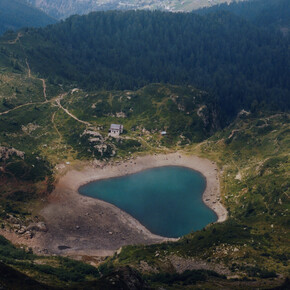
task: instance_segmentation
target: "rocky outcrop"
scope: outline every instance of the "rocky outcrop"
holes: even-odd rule
[[[115,150],[114,146],[107,141],[98,131],[93,128],[88,128],[80,135],[81,141],[86,144],[89,143],[89,146],[88,150],[89,152],[93,152],[95,156],[102,156],[100,157],[107,156],[114,156],[115,154]]]
[[[92,282],[90,286],[100,289],[128,289],[133,290],[152,289],[142,277],[139,272],[132,268],[128,266],[117,269],[116,271],[115,271],[109,274],[105,275],[97,281],[96,282]]]
[[[201,118],[203,122],[205,127],[209,124],[209,118],[208,109],[206,105],[202,105],[197,111],[197,115]]]
[[[237,117],[239,118],[244,117],[245,117],[249,116],[251,113],[243,109],[238,113]]]
[[[0,146],[0,161],[4,161],[7,160],[14,155],[15,156],[20,157],[18,158],[24,159],[25,155],[25,153],[21,151],[17,150],[16,149],[11,147],[12,148],[4,147]]]
[[[28,225],[27,230],[28,231],[34,231],[43,232],[47,232],[48,229],[47,228],[46,224],[43,222],[40,222],[36,223],[32,223]]]
[[[217,111],[211,106],[211,107],[206,106],[208,105],[202,105],[198,108],[197,113],[198,117],[201,119],[204,125],[204,127],[209,129],[211,134],[215,133],[214,132],[220,128],[219,116]]]

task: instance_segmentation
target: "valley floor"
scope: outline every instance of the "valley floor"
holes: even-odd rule
[[[79,194],[78,190],[80,186],[92,181],[135,173],[149,168],[172,165],[176,165],[188,167],[201,172],[207,178],[207,186],[203,196],[204,202],[217,213],[219,223],[223,221],[227,218],[227,211],[219,202],[220,195],[219,188],[218,172],[215,164],[205,159],[173,153],[174,154],[144,156],[122,162],[106,164],[91,165],[79,170],[74,169],[69,171],[59,179],[55,190],[50,197],[48,205],[44,207],[40,213],[44,218],[47,224],[49,231],[45,234],[44,247],[51,253],[70,255],[79,255],[106,256],[113,253],[122,246],[130,244],[150,244],[158,242],[162,242],[170,239],[158,236],[151,233],[134,218],[111,204],[92,198],[86,197]]]
[[[39,213],[44,219],[47,228],[46,232],[37,232],[33,238],[34,242],[29,241],[29,246],[33,246],[36,251],[43,253],[58,254],[77,257],[88,256],[98,257],[111,255],[124,245],[158,243],[169,240],[174,240],[152,234],[134,218],[111,204],[92,198],[82,196],[77,192],[80,186],[92,181],[135,173],[150,168],[173,165],[178,166],[184,166],[199,171],[206,177],[207,183],[206,189],[203,195],[203,200],[207,206],[214,210],[217,215],[217,221],[221,222],[227,220],[227,211],[220,202],[220,195],[218,169],[214,163],[206,159],[179,153],[172,153],[163,155],[151,155],[128,159],[122,162],[90,164],[79,169],[75,167],[60,175],[55,189],[48,199],[46,204]],[[1,233],[9,239],[9,234]]]

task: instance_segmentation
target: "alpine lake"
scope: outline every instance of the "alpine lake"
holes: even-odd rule
[[[83,195],[99,199],[112,204],[126,212],[132,216],[153,233],[161,236],[177,238],[187,234],[193,231],[200,230],[208,224],[216,221],[217,217],[215,213],[202,202],[202,195],[206,186],[206,181],[202,174],[189,168],[176,166],[166,166],[145,170],[134,174],[118,177],[100,180],[89,183],[79,188],[79,193]]]

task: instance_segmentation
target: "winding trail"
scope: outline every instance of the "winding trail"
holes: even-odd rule
[[[41,79],[43,84],[43,91],[45,99],[45,101],[43,102],[31,102],[23,104],[8,110],[3,112],[0,112],[0,116],[3,115],[7,114],[20,108],[32,105],[40,105],[48,103],[52,103],[52,105],[54,101],[58,107],[64,111],[64,112],[77,121],[87,126],[92,126],[92,124],[90,123],[79,119],[74,115],[67,110],[67,109],[62,106],[60,102],[63,98],[63,97],[67,95],[67,93],[62,94],[50,100],[47,100],[46,91],[46,87],[45,80],[43,79]],[[54,117],[53,115],[53,119],[54,121]]]
[[[2,112],[1,111],[0,116],[3,115],[8,114],[10,112],[26,106],[35,105],[41,105],[46,103],[48,102],[32,102],[30,103],[26,103],[13,108],[4,112]]]
[[[32,105],[41,105],[50,102],[52,105],[54,101],[55,102],[57,106],[61,109],[68,115],[72,118],[81,123],[87,126],[92,126],[90,123],[79,119],[74,115],[67,110],[69,109],[64,108],[60,103],[63,98],[67,93],[59,95],[59,96],[50,100],[47,99],[47,95],[46,90],[47,88],[45,79],[32,76],[31,70],[27,57],[26,57],[25,61],[27,68],[27,74],[28,78],[32,78],[40,80],[42,83],[43,90],[43,94],[45,101],[43,102],[31,102],[23,104],[3,112],[0,112],[0,116],[4,115],[21,108]],[[14,40],[9,41],[5,44],[16,44],[16,43],[21,40],[19,39],[24,35],[19,32]],[[55,124],[54,121],[55,116],[56,112],[54,112],[51,120],[55,129],[57,132],[61,140],[62,137]]]
[[[55,123],[55,116],[57,112],[57,111],[53,113],[51,120],[52,123],[54,128],[59,136],[60,143],[62,140],[62,136],[59,131]]]
[[[20,39],[20,38],[24,35],[19,32],[17,35],[17,37],[13,40],[6,42],[6,44],[16,44]]]
[[[79,122],[88,126],[92,126],[91,123],[84,121],[79,119],[71,113],[65,108],[61,105],[60,100],[61,102],[61,99],[57,99],[56,102],[59,107],[60,108],[67,114],[74,119]]]
[[[47,101],[46,88],[46,84],[45,79],[39,79],[42,81],[43,89],[43,94],[46,101]]]
[[[25,59],[28,73],[28,78],[32,78],[41,80],[42,82],[43,90],[43,94],[45,101],[49,101],[47,100],[46,87],[46,83],[45,79],[41,78],[32,77],[30,66],[27,58]]]
[[[26,62],[28,73],[28,78],[31,78],[31,71],[30,66],[28,62],[27,57],[25,61],[26,61]]]

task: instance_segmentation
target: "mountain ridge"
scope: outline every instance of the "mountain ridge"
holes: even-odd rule
[[[211,0],[207,1],[197,0],[186,0],[181,2],[177,0],[130,0],[84,0],[86,1],[80,0],[25,0],[29,3],[36,7],[41,9],[51,16],[58,18],[65,18],[71,15],[76,14],[86,14],[93,11],[114,10],[129,10],[142,9],[170,11],[173,12],[191,11],[198,8],[210,6],[225,2],[230,2],[233,0]],[[248,1],[246,0],[237,0],[240,1]]]

